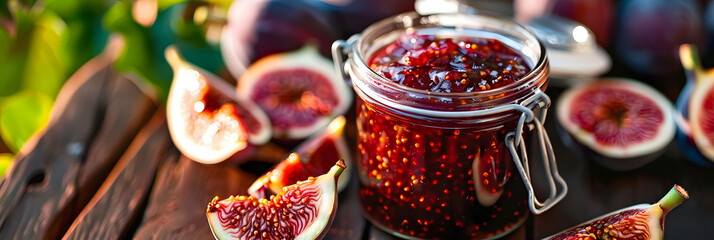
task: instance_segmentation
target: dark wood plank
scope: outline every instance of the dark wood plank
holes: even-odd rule
[[[136,220],[137,222],[143,213],[143,208],[146,204],[159,163],[166,157],[167,149],[171,144],[166,122],[164,111],[160,110],[140,132],[92,200],[76,219],[65,235],[63,239],[101,239],[105,240],[118,239],[124,239]],[[173,150],[170,157],[177,158],[177,153]]]
[[[349,186],[338,196],[339,201],[338,204],[338,208],[332,225],[325,237],[326,240],[361,240],[365,229],[366,221],[361,214],[360,205],[358,197],[358,186],[357,179],[352,179]],[[357,176],[355,169],[351,169],[353,171],[353,176]]]
[[[213,239],[206,217],[206,207],[215,195],[223,198],[233,195],[246,194],[247,189],[257,176],[238,169],[228,164],[208,165],[200,164],[182,156],[178,161],[165,161],[161,166],[142,222],[133,239]]]
[[[111,65],[120,48],[113,41],[109,52],[102,54],[86,64],[71,77],[60,92],[47,127],[32,138],[23,148],[2,182],[0,188],[0,239],[56,239],[64,233],[84,205],[76,201],[80,194],[93,195],[97,189],[89,189],[89,182],[103,182],[111,167],[103,167],[107,169],[102,173],[100,168],[83,169],[87,162],[98,163],[98,166],[113,166],[120,155],[147,118],[140,115],[150,115],[153,110],[146,103],[151,101],[131,82],[121,80],[113,70]],[[114,100],[125,94],[140,97],[124,102],[128,104],[141,103],[137,106],[114,107]],[[131,84],[127,88],[120,84]],[[97,145],[94,141],[101,141],[101,145]],[[125,119],[127,114],[133,119]],[[80,176],[87,176],[80,180]]]
[[[154,96],[148,95],[138,87],[141,83],[139,77],[130,76],[117,76],[117,80],[110,83],[106,109],[100,129],[92,141],[92,146],[88,152],[78,177],[79,190],[74,209],[83,209],[103,182],[98,180],[105,179],[117,161],[139,130],[152,116],[158,107]]]

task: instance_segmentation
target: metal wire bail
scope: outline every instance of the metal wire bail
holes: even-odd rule
[[[551,208],[565,197],[568,190],[567,185],[558,172],[555,156],[550,140],[542,124],[545,119],[547,109],[550,105],[550,98],[540,90],[521,104],[525,108],[517,107],[511,107],[522,112],[515,130],[507,133],[505,137],[505,143],[509,150],[526,187],[529,195],[529,206],[532,212],[537,215]],[[523,136],[523,127],[528,127],[533,129],[538,137],[538,141],[550,192],[548,198],[541,202],[536,196],[531,181],[530,166]],[[540,109],[539,116],[535,117],[532,109]],[[558,189],[562,190],[558,194]],[[559,189],[556,183],[561,187]]]

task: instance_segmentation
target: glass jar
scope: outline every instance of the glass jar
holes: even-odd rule
[[[408,13],[380,21],[346,41],[338,41],[332,46],[336,66],[346,81],[350,80],[357,95],[358,158],[359,196],[365,217],[378,227],[396,236],[411,239],[476,239],[497,238],[510,232],[524,222],[530,210],[536,214],[546,210],[562,199],[567,191],[567,186],[558,173],[548,139],[541,124],[551,100],[543,92],[547,86],[548,66],[545,49],[530,31],[511,20],[495,15],[484,14],[474,15],[445,14],[422,16],[415,13]],[[408,31],[423,35],[475,37],[496,39],[518,51],[532,70],[526,75],[513,83],[494,89],[468,93],[435,93],[403,86],[393,82],[370,69],[366,60]],[[541,148],[550,192],[549,198],[540,203],[533,193],[526,150],[526,135],[534,134]]]

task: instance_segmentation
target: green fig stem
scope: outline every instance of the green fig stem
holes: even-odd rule
[[[696,75],[700,74],[703,70],[700,59],[698,53],[697,46],[690,44],[681,45],[679,50],[680,60],[684,68],[689,72],[694,72],[695,76],[691,76],[696,78]]]
[[[331,172],[334,177],[335,175],[335,179],[338,179],[341,174],[345,169],[346,168],[345,161],[342,159],[340,159],[330,170],[330,174]]]
[[[183,60],[175,46],[171,45],[166,48],[165,53],[165,57],[170,66],[174,69],[174,71],[178,70],[183,64]]]
[[[659,206],[663,209],[663,214],[667,213],[685,201],[689,196],[687,192],[680,186],[675,184],[671,190],[658,202]]]

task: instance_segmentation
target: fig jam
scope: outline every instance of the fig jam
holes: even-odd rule
[[[403,35],[396,41],[375,54],[369,63],[370,68],[381,75],[401,85],[431,92],[455,93],[483,91],[501,87],[514,82],[521,77],[527,74],[530,70],[522,57],[500,41],[495,39],[466,37],[458,38],[437,38],[433,35],[419,35],[411,33]]]
[[[509,232],[520,224],[528,216],[527,193],[504,142],[505,134],[515,128],[517,118],[508,121],[486,124],[461,124],[457,121],[428,120],[417,114],[412,114],[380,104],[364,96],[357,98],[357,114],[360,185],[359,193],[365,215],[378,226],[402,237],[429,239],[479,239],[496,237]],[[373,54],[368,66],[377,73],[398,84],[415,89],[438,93],[467,93],[495,89],[515,82],[531,70],[521,55],[498,40],[472,37],[441,38],[430,35],[403,34],[396,42],[390,44]]]

